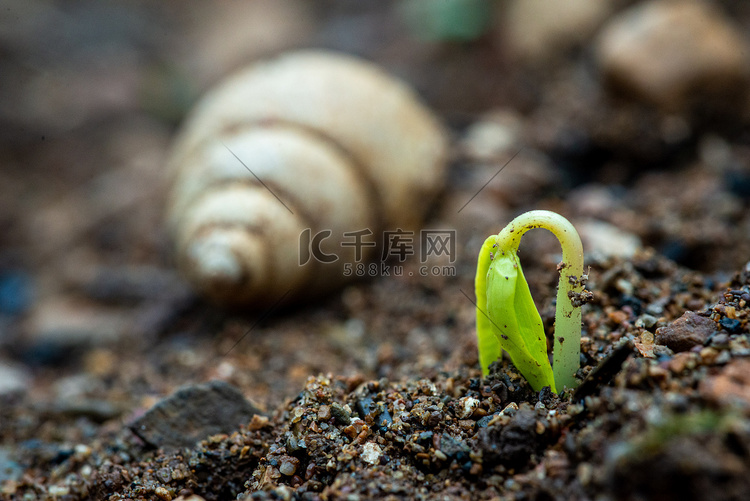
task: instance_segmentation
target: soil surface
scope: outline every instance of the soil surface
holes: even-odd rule
[[[54,3],[16,0],[0,16],[0,348],[0,499],[38,500],[124,499],[341,499],[738,500],[750,498],[750,102],[747,93],[750,65],[722,56],[722,41],[750,32],[750,8],[727,0],[680,19],[716,42],[711,66],[679,57],[658,80],[662,94],[643,91],[640,62],[619,66],[602,51],[605,36],[633,11],[653,23],[666,22],[638,1],[582,2],[580,17],[555,14],[556,23],[523,14],[520,2],[451,1],[424,12],[416,1],[264,1],[218,3],[86,1]],[[324,298],[257,311],[228,310],[201,299],[178,275],[162,217],[168,188],[162,167],[180,122],[203,92],[233,70],[260,58],[298,47],[327,47],[367,58],[412,85],[451,132],[451,159],[446,187],[424,227],[456,231],[456,257],[424,272],[417,258],[405,260],[402,272],[365,277]],[[517,215],[529,209],[553,209],[572,221],[583,237],[592,300],[584,308],[579,387],[559,394],[533,391],[506,357],[492,365],[489,377],[481,377],[475,337],[474,275],[481,242]],[[519,256],[551,342],[560,247],[547,232],[530,232],[522,242]],[[658,47],[640,57],[661,57]]]

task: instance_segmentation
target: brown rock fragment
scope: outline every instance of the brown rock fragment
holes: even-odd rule
[[[708,318],[699,315],[693,312],[688,311],[679,318],[669,325],[657,329],[656,334],[656,344],[665,345],[676,352],[688,351],[695,346],[702,345],[713,332],[717,331],[716,324]]]
[[[668,366],[671,371],[675,374],[680,374],[686,369],[692,370],[696,364],[696,359],[695,354],[687,352],[685,353],[678,353],[669,361]]]
[[[294,457],[285,455],[281,457],[279,469],[280,473],[286,476],[292,476],[296,471],[299,465],[299,460]]]
[[[750,360],[742,358],[743,359],[736,359],[727,365],[723,372],[716,376],[702,381],[700,388],[700,392],[703,397],[715,402],[724,403],[729,403],[738,401],[750,406]]]
[[[205,437],[222,433],[230,433],[260,414],[260,410],[247,400],[240,390],[222,381],[210,381],[202,384],[184,386],[171,395],[160,401],[129,426],[132,431],[150,445],[167,449],[189,448]]]

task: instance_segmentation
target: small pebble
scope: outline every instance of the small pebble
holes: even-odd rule
[[[69,494],[69,488],[66,486],[51,485],[53,486],[49,486],[48,491],[49,495],[54,497],[65,496]]]
[[[714,362],[717,365],[723,365],[727,363],[732,359],[730,351],[726,350],[722,350],[716,358]]]
[[[251,431],[256,431],[266,427],[270,426],[270,421],[268,417],[258,414],[254,414],[248,425],[248,429]]]
[[[742,336],[731,339],[729,343],[730,349],[733,356],[750,356],[750,342],[748,342],[747,336]]]
[[[81,302],[60,298],[51,298],[37,304],[31,311],[26,322],[26,328],[29,332],[23,357],[31,364],[44,364],[69,361],[73,348],[95,346],[113,342],[120,338],[132,320],[128,319],[126,314],[120,311],[115,311],[87,302]]]
[[[646,358],[655,358],[653,339],[649,342],[644,342],[642,338],[640,339],[636,339],[633,343],[635,347],[642,356]]]
[[[670,370],[674,373],[678,375],[686,369],[692,369],[696,366],[695,355],[689,352],[677,353],[669,362],[668,365]]]
[[[710,365],[714,363],[718,357],[719,353],[715,348],[710,347],[706,347],[700,350],[700,356],[704,364]]]
[[[364,461],[370,464],[375,465],[379,463],[382,451],[379,445],[373,442],[367,442],[363,448],[363,452],[361,456]]]
[[[331,407],[327,405],[321,405],[318,409],[318,419],[322,421],[326,421],[331,418],[332,414],[331,411]]]
[[[718,322],[723,328],[731,334],[737,334],[742,332],[742,325],[741,321],[737,319],[727,318],[723,318]]]
[[[607,222],[591,219],[576,222],[576,228],[579,233],[585,249],[587,259],[602,260],[613,258],[629,259],[643,246],[639,237]],[[628,293],[633,293],[631,285]]]
[[[649,366],[648,373],[650,377],[658,381],[666,380],[669,376],[669,372],[661,367],[657,366]]]
[[[593,478],[593,473],[594,469],[590,463],[579,463],[577,470],[577,477],[582,486],[586,486],[590,483]]]
[[[477,476],[481,474],[483,469],[481,464],[479,463],[473,463],[469,471],[469,474],[473,476]]]
[[[500,413],[502,415],[507,415],[512,416],[517,410],[518,412],[518,405],[514,402],[512,402],[506,406]]]
[[[154,489],[154,494],[160,499],[164,501],[170,501],[173,499],[171,494],[168,489],[162,486],[159,486]]]
[[[211,435],[231,432],[238,429],[240,425],[250,422],[253,416],[259,414],[260,410],[247,400],[237,388],[223,381],[211,381],[201,384],[184,386],[171,395],[160,401],[130,425],[130,429],[143,440],[151,445],[170,449],[193,446],[195,442]]]
[[[5,272],[0,274],[0,314],[5,314],[13,316],[19,315],[27,311],[31,306],[33,301],[31,289],[31,277],[22,272]]]
[[[522,129],[522,119],[512,111],[503,110],[492,113],[471,125],[467,131],[462,146],[468,157],[476,161],[493,161],[499,157],[508,153],[517,148],[517,142]]]
[[[750,360],[742,358],[737,359],[726,365],[721,373],[715,376],[702,381],[699,387],[699,391],[704,397],[714,401],[725,403],[740,402],[746,407],[750,407]]]
[[[83,364],[87,372],[94,376],[103,377],[110,375],[118,368],[118,359],[114,352],[108,349],[99,348],[95,348],[86,353]]]
[[[620,310],[614,310],[616,311],[609,312],[608,315],[609,320],[616,325],[620,325],[628,320],[628,314]]]
[[[3,445],[0,449],[0,484],[4,484],[10,482],[18,480],[22,477],[25,468],[16,461],[14,459],[10,448]]]
[[[515,55],[526,62],[542,63],[584,41],[593,34],[611,11],[614,3],[610,0],[567,0],[563,2],[550,2],[546,0],[513,0],[502,14],[502,26],[498,31]]]
[[[280,473],[286,476],[290,476],[294,475],[296,471],[300,461],[296,458],[291,456],[282,456],[280,461],[279,468]]]
[[[702,346],[711,335],[716,332],[716,324],[708,318],[699,315],[689,310],[669,325],[656,329],[656,343],[665,345],[676,352],[688,351],[695,346]]]
[[[460,398],[457,403],[456,408],[457,416],[461,419],[465,419],[471,417],[480,404],[479,400],[473,397],[467,397]]]
[[[701,97],[731,99],[741,93],[748,76],[747,55],[748,47],[741,33],[723,13],[708,2],[652,0],[638,3],[615,17],[603,28],[597,43],[598,62],[604,77],[611,87],[637,97],[671,111],[680,111]]]
[[[351,414],[345,407],[335,402],[330,405],[331,413],[338,423],[345,425],[349,425],[351,422]]]
[[[0,361],[0,396],[21,393],[25,392],[31,383],[31,376],[30,372],[20,365],[6,363]]]
[[[635,324],[636,327],[649,329],[655,325],[657,321],[657,318],[653,316],[648,314],[641,315],[636,321]]]
[[[546,429],[545,425],[540,421],[537,421],[535,427],[535,432],[539,435],[541,435],[545,433]]]
[[[724,333],[718,333],[711,338],[711,346],[718,348],[727,348],[729,345],[729,336]]]

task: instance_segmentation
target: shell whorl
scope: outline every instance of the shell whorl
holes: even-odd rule
[[[168,224],[176,242],[178,263],[191,282],[217,301],[232,304],[261,304],[290,290],[304,294],[317,293],[342,283],[344,262],[354,262],[353,250],[339,246],[342,233],[368,228],[375,233],[385,228],[417,228],[430,201],[443,183],[446,151],[445,135],[436,120],[415,98],[410,90],[372,65],[347,56],[318,52],[299,52],[254,65],[227,80],[199,103],[177,140],[168,166],[173,185],[168,206]],[[320,249],[341,257],[336,263],[323,265],[312,260],[307,266],[299,266],[300,233],[309,228],[314,233],[331,229],[331,236]]]

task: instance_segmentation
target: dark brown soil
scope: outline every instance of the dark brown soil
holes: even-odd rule
[[[750,143],[745,115],[721,109],[682,112],[688,131],[672,143],[660,135],[668,115],[600,88],[589,46],[573,47],[543,68],[512,61],[491,31],[468,41],[419,42],[400,19],[396,2],[307,2],[302,25],[287,26],[288,12],[265,1],[262,19],[281,35],[235,42],[220,27],[234,19],[255,19],[238,6],[223,8],[215,20],[201,7],[174,2],[124,4],[91,0],[51,6],[12,1],[0,44],[0,375],[0,499],[113,499],[337,499],[742,500],[750,493]],[[282,304],[268,311],[228,311],[199,299],[177,275],[161,218],[167,186],[161,169],[177,125],[199,94],[225,73],[247,61],[290,47],[328,46],[370,58],[411,83],[445,122],[453,137],[449,181],[426,226],[457,230],[455,276],[420,275],[418,262],[407,261],[400,276],[374,276],[304,305]],[[581,225],[585,243],[604,229],[588,226],[593,219],[617,233],[586,248],[593,301],[584,306],[580,388],[562,394],[534,393],[508,360],[499,360],[482,379],[476,354],[473,295],[476,255],[483,240],[524,210],[553,209]],[[530,233],[519,252],[548,334],[552,336],[559,245],[547,235]],[[495,119],[498,109],[520,127],[511,146],[484,157],[471,145],[472,126]],[[748,28],[748,12],[719,2]],[[521,153],[490,183],[484,185],[519,149]],[[624,252],[634,237],[643,243],[635,253]]]

